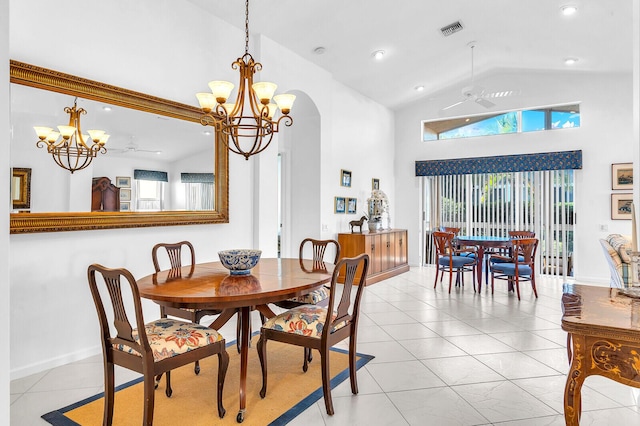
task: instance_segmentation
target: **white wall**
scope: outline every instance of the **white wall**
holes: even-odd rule
[[[419,101],[396,112],[396,170],[397,218],[409,229],[410,263],[416,265],[420,263],[418,242],[420,237],[420,178],[415,177],[415,160],[443,159],[573,150],[581,149],[583,153],[583,169],[576,172],[575,208],[577,219],[574,247],[576,279],[580,282],[608,280],[609,272],[597,240],[611,233],[631,234],[631,221],[614,221],[610,219],[611,163],[633,162],[634,145],[632,127],[632,74],[540,73],[505,73],[477,83],[488,88],[521,88],[523,95],[497,101],[499,109],[522,108],[580,101],[581,128],[541,132],[473,138],[445,141],[421,142],[419,120],[439,118],[437,108],[428,101]],[[483,108],[471,102],[454,112],[461,114],[484,112]],[[440,94],[455,99],[459,93],[455,87],[451,92]],[[600,230],[601,224],[609,228],[606,232]]]
[[[0,65],[0,100],[0,140],[0,181],[6,182],[10,179],[9,148],[9,133],[10,129],[9,114],[9,8],[8,2],[0,2]],[[10,279],[9,268],[10,247],[9,242],[9,224],[10,198],[8,185],[0,185],[0,200],[5,200],[0,207],[0,282],[8,283]],[[5,343],[0,350],[0,424],[10,424],[10,408],[9,370],[10,348]],[[0,285],[0,325],[0,339],[5,342],[9,341],[10,335],[10,310],[9,285]]]
[[[95,311],[86,283],[86,267],[92,263],[126,267],[136,276],[147,275],[153,268],[150,257],[151,246],[160,241],[190,240],[194,244],[198,261],[217,260],[217,250],[233,247],[263,248],[265,257],[275,255],[277,224],[277,197],[274,192],[277,158],[277,141],[265,151],[249,161],[235,154],[230,154],[230,224],[219,225],[169,227],[16,235],[10,237],[9,283],[11,294],[11,377],[16,378],[99,352],[98,329]],[[13,0],[11,4],[10,58],[196,106],[195,92],[207,90],[207,82],[213,79],[238,80],[230,65],[242,52],[245,37],[241,31],[205,13],[188,2],[167,0],[132,2],[121,0],[104,3],[68,0],[64,9],[47,0]],[[338,177],[340,168],[351,169],[357,182],[346,194],[366,198],[372,177],[378,177],[393,200],[393,116],[390,111],[335,82],[329,74],[266,38],[251,37],[259,40],[256,59],[263,62],[263,70],[258,80],[270,80],[279,84],[278,93],[298,91],[307,94],[320,114],[320,153],[317,159],[321,181],[319,190],[320,206],[319,220],[328,227],[321,234],[329,238],[346,229],[346,223],[353,217],[333,215],[333,196],[341,195]],[[83,35],[75,39],[71,50],[65,31],[33,31],[33,28],[48,28],[51,22],[73,22],[75,34]],[[95,31],[95,16],[106,22],[118,31]],[[148,319],[158,315],[157,307],[149,302],[144,310]],[[59,333],[64,329],[64,336],[75,336],[65,346],[59,345]]]

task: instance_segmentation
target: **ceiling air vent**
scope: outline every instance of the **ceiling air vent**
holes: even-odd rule
[[[453,23],[441,28],[440,30],[445,37],[453,34],[460,31],[464,28],[461,22],[457,21]]]

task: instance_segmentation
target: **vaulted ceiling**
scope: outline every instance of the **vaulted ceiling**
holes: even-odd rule
[[[501,0],[400,0],[393,2],[377,0],[254,0],[250,4],[250,30],[252,34],[262,34],[330,72],[336,80],[392,109],[452,86],[469,84],[471,77],[471,51],[467,44],[475,40],[474,71],[476,77],[510,70],[609,72],[632,72],[632,2],[628,0],[531,0],[527,1]],[[237,27],[244,29],[244,2],[240,0],[189,0],[194,4]],[[462,22],[463,30],[447,37],[443,36],[440,29],[456,21]],[[577,6],[577,13],[571,16],[563,16],[561,7],[568,4]],[[377,62],[371,55],[376,50],[386,51],[383,59]],[[565,65],[564,60],[571,57],[579,60],[572,66]],[[420,92],[414,90],[418,85],[425,88]],[[320,46],[325,53],[315,53]]]

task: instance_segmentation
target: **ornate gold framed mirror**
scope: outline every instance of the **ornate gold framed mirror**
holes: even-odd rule
[[[10,233],[51,232],[119,228],[228,223],[228,152],[219,134],[215,134],[213,173],[215,177],[213,200],[214,210],[200,211],[187,211],[183,210],[146,212],[135,211],[123,212],[46,212],[14,213],[10,214]],[[10,64],[10,82],[39,89],[153,114],[162,117],[182,120],[200,125],[201,110],[198,108],[145,94],[20,62],[11,59]],[[46,152],[38,152],[33,155],[46,155]],[[32,140],[24,141],[35,144],[35,136]]]

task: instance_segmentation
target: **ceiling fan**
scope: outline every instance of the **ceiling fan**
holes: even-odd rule
[[[131,135],[131,140],[128,145],[122,148],[112,148],[108,149],[108,151],[126,154],[135,153],[151,153],[160,154],[163,152],[160,150],[156,150],[140,149],[138,145],[133,141],[134,137]]]
[[[472,101],[486,108],[491,108],[496,104],[488,99],[490,98],[496,98],[510,96],[516,93],[510,90],[509,91],[489,92],[483,87],[475,84],[474,79],[474,49],[476,46],[476,41],[467,43],[471,50],[471,80],[470,85],[463,87],[461,91],[463,97],[462,99],[441,109],[444,111],[467,102]]]

